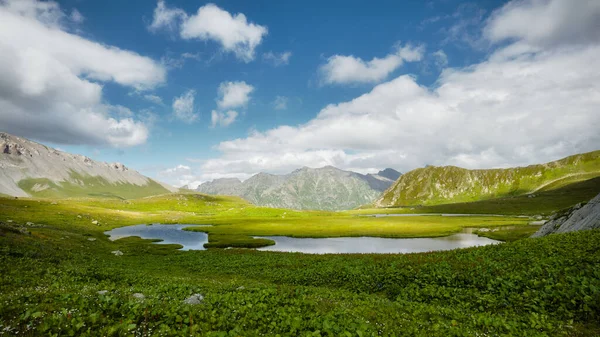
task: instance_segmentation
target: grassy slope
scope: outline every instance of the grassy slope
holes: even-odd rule
[[[108,198],[131,199],[161,194],[170,193],[168,190],[153,180],[149,180],[148,184],[141,186],[133,184],[123,183],[112,184],[105,179],[101,177],[84,176],[73,171],[70,176],[71,180],[81,182],[81,184],[74,183],[69,181],[58,184],[53,182],[46,178],[26,179],[19,181],[19,187],[34,197],[47,198],[95,197]],[[36,191],[34,187],[36,184],[49,186],[49,188],[40,191]]]
[[[433,205],[452,203],[471,202],[494,198],[520,195],[540,190],[547,190],[564,186],[571,183],[600,176],[600,150],[565,158],[551,163],[507,169],[471,170],[451,166],[443,167],[429,167],[416,169],[401,176],[395,184],[382,194],[379,204],[383,206],[400,206]]]
[[[567,334],[578,336],[600,334],[600,237],[600,231],[556,235],[501,245],[434,253],[398,255],[334,255],[322,256],[241,250],[184,252],[174,251],[175,245],[151,245],[149,241],[132,238],[110,242],[103,234],[104,230],[118,225],[178,219],[188,223],[206,217],[230,226],[239,219],[281,219],[282,214],[309,222],[343,216],[322,212],[300,212],[255,208],[236,198],[217,198],[194,195],[171,195],[129,201],[99,200],[60,201],[56,204],[39,200],[0,200],[0,222],[9,217],[15,222],[0,227],[0,335],[97,335],[116,336],[135,335],[276,336],[435,336],[512,335],[541,336]],[[186,305],[182,300],[194,293],[204,294],[204,303],[196,306]],[[5,229],[26,221],[36,222],[34,226],[25,227],[31,234]],[[117,249],[125,253],[120,258],[109,253]],[[141,302],[132,296],[139,292],[146,296]],[[92,225],[93,218],[102,220],[100,226]]]
[[[366,208],[350,211],[350,214],[408,213],[452,213],[475,214],[501,214],[524,215],[548,215],[552,213],[572,206],[578,203],[588,201],[600,193],[600,177],[577,182],[567,185],[558,187],[554,189],[544,189],[534,193],[535,197],[530,197],[527,195],[511,196],[465,203],[458,203],[424,206],[392,208]]]

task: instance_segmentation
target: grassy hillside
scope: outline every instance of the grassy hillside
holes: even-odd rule
[[[600,150],[565,158],[557,161],[539,165],[506,169],[470,170],[452,166],[419,168],[403,175],[374,203],[378,207],[383,207],[429,205],[436,205],[454,203],[464,203],[505,197],[509,197],[548,191],[600,176]]]
[[[600,177],[574,183],[553,189],[544,189],[534,193],[532,196],[528,195],[509,196],[472,202],[443,204],[426,206],[402,207],[380,208],[368,208],[368,207],[348,212],[351,214],[359,214],[363,215],[387,213],[391,214],[396,213],[437,213],[482,214],[527,215],[549,215],[553,213],[570,207],[578,203],[587,202],[600,193]]]
[[[171,192],[158,183],[150,179],[146,185],[139,185],[128,183],[112,183],[101,177],[86,176],[72,171],[69,180],[58,183],[45,178],[40,178],[34,179],[30,178],[19,181],[18,186],[32,196],[42,198],[63,198],[86,197],[130,199],[162,194]]]
[[[171,194],[134,200],[101,199],[51,200],[0,199],[0,335],[161,336],[473,336],[553,336],[557,335],[592,336],[600,334],[600,230],[521,240],[506,244],[436,253],[397,255],[311,255],[238,250],[176,251],[177,245],[153,245],[151,241],[134,238],[109,241],[102,232],[122,225],[153,222],[212,223],[226,236],[232,236],[236,227],[242,234],[277,226],[279,231],[305,229],[312,232],[320,221],[326,228],[336,223],[338,232],[384,227],[395,228],[397,236],[409,229],[435,227],[460,228],[461,223],[453,218],[427,217],[410,219],[358,217],[345,213],[295,211],[254,207],[238,198],[213,197],[194,194]],[[205,299],[198,305],[185,304],[184,300],[194,294],[201,294]],[[122,250],[123,256],[112,255],[113,250]]]

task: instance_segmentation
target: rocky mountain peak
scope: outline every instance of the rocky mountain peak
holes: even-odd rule
[[[117,170],[122,171],[127,171],[128,169],[124,164],[117,162],[110,164],[111,167]]]

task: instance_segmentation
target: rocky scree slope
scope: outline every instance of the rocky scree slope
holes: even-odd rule
[[[471,170],[453,166],[436,167],[432,166],[413,170],[403,175],[373,203],[377,207],[390,207],[445,204],[449,203],[468,202],[501,197],[528,194],[535,198],[535,192],[553,189],[575,182],[589,179],[600,176],[600,151],[575,155],[556,161],[543,164],[504,169],[485,169]]]
[[[600,193],[598,195],[585,205],[580,203],[571,208],[559,213],[552,215],[549,221],[544,224],[532,237],[539,237],[554,233],[562,233],[600,228]]]
[[[256,174],[243,182],[237,179],[218,179],[198,185],[197,191],[208,194],[239,196],[259,206],[298,209],[331,210],[338,210],[351,209],[373,201],[400,176],[400,173],[392,169],[387,169],[375,174],[369,174],[365,175],[349,171],[345,171],[331,166],[320,168],[302,168],[285,175],[278,175],[263,173]]]
[[[51,197],[94,196],[125,196],[138,197],[171,192],[177,190],[172,187],[155,181],[119,163],[108,163],[95,161],[85,156],[66,153],[29,140],[6,133],[0,133],[0,193],[11,196],[24,197],[32,196]]]

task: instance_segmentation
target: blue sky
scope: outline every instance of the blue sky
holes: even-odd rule
[[[596,1],[583,1],[570,5],[567,0],[483,1],[254,1],[113,1],[69,0],[59,1],[1,0],[0,46],[11,52],[0,60],[0,74],[17,80],[0,87],[0,129],[103,161],[119,161],[147,175],[177,185],[200,182],[221,177],[247,177],[260,171],[284,173],[301,166],[315,167],[329,165],[370,173],[389,166],[404,171],[428,164],[472,167],[499,167],[528,164],[599,148],[597,103],[598,95],[598,44],[596,16],[600,11]],[[570,74],[558,71],[555,66],[568,67]]]

